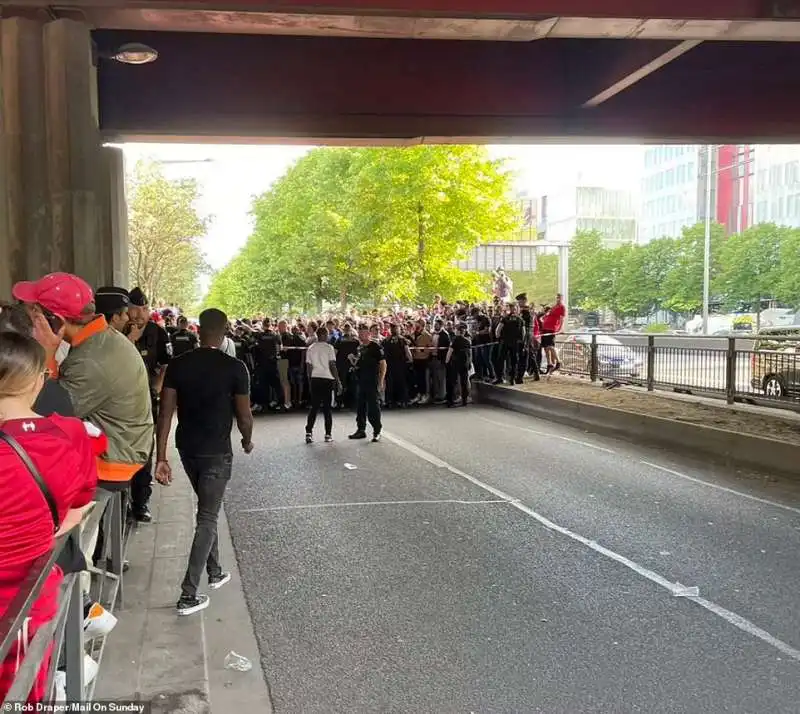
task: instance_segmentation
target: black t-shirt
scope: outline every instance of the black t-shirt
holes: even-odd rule
[[[371,340],[370,342],[359,347],[357,367],[358,371],[359,381],[363,384],[373,386],[377,386],[377,382],[379,374],[379,363],[385,360],[384,350],[378,342]]]
[[[288,360],[289,367],[294,368],[302,368],[305,357],[305,349],[291,349],[286,351],[285,354]],[[287,347],[302,348],[306,348],[306,340],[304,336],[300,334],[295,334],[285,333],[282,339],[283,345]]]
[[[348,373],[351,367],[351,363],[348,357],[358,352],[359,348],[359,341],[353,336],[342,336],[335,348],[337,359],[337,366],[340,376]]]
[[[75,416],[74,409],[69,393],[63,385],[59,384],[57,380],[47,378],[31,410],[43,417],[51,416],[53,414],[67,417],[71,417]]]
[[[451,360],[453,363],[459,366],[464,366],[469,364],[472,343],[469,338],[461,335],[456,335],[453,339],[451,346],[453,353]]]
[[[165,374],[164,387],[176,390],[177,397],[178,424],[176,434],[176,445],[178,450],[192,456],[208,456],[232,453],[231,436],[234,414],[234,396],[249,394],[249,376],[244,363],[216,349],[200,348],[183,355],[170,363]]]
[[[148,321],[135,345],[143,359],[150,378],[157,376],[160,366],[165,365],[171,360],[171,344],[166,330],[152,321]]]
[[[501,341],[506,344],[514,344],[523,340],[524,327],[522,319],[518,316],[514,315],[510,315],[503,318],[501,323],[503,326],[501,333]]]
[[[280,337],[277,333],[270,331],[257,334],[255,348],[255,354],[256,362],[260,364],[277,361],[280,354],[281,341]]]
[[[406,360],[406,350],[407,342],[403,337],[399,336],[391,337],[384,341],[383,345],[386,361],[393,363],[404,363]]]
[[[180,329],[173,332],[171,339],[173,351],[173,356],[177,357],[198,347],[199,341],[196,334],[186,329]]]

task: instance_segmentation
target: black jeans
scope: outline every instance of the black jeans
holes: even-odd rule
[[[312,378],[310,381],[311,405],[306,427],[306,434],[312,434],[320,407],[324,415],[325,429],[325,434],[330,435],[332,431],[332,403],[335,381],[330,379],[322,378]]]
[[[397,362],[389,363],[387,373],[386,404],[405,405],[408,403],[408,375],[409,367],[407,362]]]
[[[516,378],[516,374],[518,362],[518,347],[516,343],[503,343],[498,345],[497,360],[495,366],[496,378],[500,380],[505,380],[507,375],[512,382]]]
[[[375,433],[380,433],[382,429],[381,414],[377,384],[365,384],[361,381],[358,386],[356,427],[358,431],[362,432],[366,430],[367,419]]]
[[[418,359],[413,362],[415,389],[415,396],[424,397],[430,393],[429,376],[429,369],[430,359]]]
[[[454,404],[454,397],[456,382],[460,385],[462,403],[466,404],[469,397],[469,365],[465,363],[457,363],[453,360],[447,364],[446,381],[446,398],[448,406]]]
[[[210,577],[218,576],[222,571],[219,560],[217,529],[217,521],[225,490],[231,476],[233,454],[222,454],[210,456],[194,456],[181,452],[180,457],[185,471],[198,498],[195,533],[191,548],[187,570],[182,585],[182,595],[188,597],[196,597],[199,583],[204,567]]]
[[[151,443],[151,448],[147,461],[141,469],[135,473],[131,481],[131,510],[135,513],[141,513],[147,509],[152,493],[152,470],[154,450],[154,443]],[[154,423],[155,425],[158,419],[159,405],[158,395],[151,393],[151,401]]]

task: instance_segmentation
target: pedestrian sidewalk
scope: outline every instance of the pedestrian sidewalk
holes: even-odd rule
[[[221,562],[232,574],[232,582],[217,591],[210,591],[211,604],[205,611],[189,617],[178,617],[175,610],[193,536],[195,512],[194,495],[176,455],[171,456],[175,478],[168,489],[155,483],[151,503],[153,523],[140,525],[130,535],[126,556],[131,567],[124,577],[122,599],[117,605],[118,624],[109,637],[102,663],[95,695],[98,700],[142,699],[153,703],[152,714],[220,714],[238,711],[250,714],[270,714],[272,709],[249,614],[245,601],[226,518],[221,514],[219,531]],[[231,649],[251,660],[253,669],[245,673],[225,669],[223,663],[226,655]]]

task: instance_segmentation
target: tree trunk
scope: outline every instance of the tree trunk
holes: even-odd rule
[[[342,285],[340,292],[340,311],[344,314],[347,310],[348,298],[347,287]]]

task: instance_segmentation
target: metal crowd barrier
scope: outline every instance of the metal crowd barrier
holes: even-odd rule
[[[573,333],[560,335],[557,340],[562,373],[587,377],[592,381],[611,381],[643,387],[649,391],[666,390],[725,399],[728,403],[745,402],[800,411],[800,329],[797,335],[782,335],[762,334],[743,337],[657,336],[623,336],[625,343],[606,333]],[[687,341],[700,341],[702,346],[690,346]]]
[[[102,489],[97,491],[93,508],[86,512],[81,523],[57,539],[54,549],[41,557],[34,563],[14,599],[0,621],[0,663],[15,646],[20,631],[58,558],[70,539],[80,552],[81,545],[92,540],[102,521],[105,535],[101,568],[90,567],[89,571],[99,576],[92,581],[92,598],[111,611],[122,594],[122,576],[124,548],[123,492],[111,493]],[[87,688],[84,682],[83,666],[86,649],[84,641],[84,612],[81,576],[79,572],[65,575],[60,591],[59,606],[56,616],[37,631],[30,643],[9,691],[0,706],[0,711],[14,703],[26,703],[51,644],[54,644],[46,685],[46,702],[54,701],[54,678],[60,660],[65,664],[67,702],[91,701],[97,676]],[[99,644],[93,640],[90,653],[100,665],[106,638],[102,638]]]

